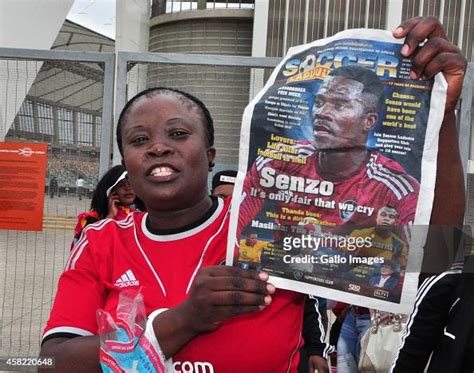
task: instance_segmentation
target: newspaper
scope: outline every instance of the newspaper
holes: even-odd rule
[[[291,48],[285,58],[274,71],[264,88],[246,108],[243,117],[238,175],[235,190],[228,244],[227,264],[266,270],[277,287],[382,310],[403,313],[410,312],[414,301],[434,194],[438,137],[443,117],[447,84],[440,73],[434,80],[414,80],[410,78],[411,60],[400,55],[402,40],[394,39],[389,31],[361,29],[343,31],[330,38]]]

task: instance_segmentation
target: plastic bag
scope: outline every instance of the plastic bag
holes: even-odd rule
[[[99,355],[102,372],[125,373],[143,372],[158,373],[166,372],[165,366],[159,354],[149,341],[145,338],[144,334],[147,320],[145,311],[144,302],[142,294],[134,290],[125,290],[120,293],[115,321],[109,313],[101,309],[97,311],[98,328],[100,337],[100,351]]]

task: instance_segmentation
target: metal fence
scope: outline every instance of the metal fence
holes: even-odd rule
[[[472,129],[472,124],[474,124],[474,110],[471,109],[474,107],[474,63],[469,63],[466,76],[464,82],[463,89],[460,101],[460,109],[458,115],[458,121],[459,143],[462,161],[465,172],[466,198],[467,204],[465,218],[465,223],[472,227],[474,224],[474,176],[472,163],[474,158],[474,145]]]
[[[254,0],[197,0],[193,1],[187,0],[153,0],[152,3],[151,13],[153,17],[164,14],[195,10],[200,9],[233,9],[254,8]]]
[[[114,54],[86,52],[29,50],[6,48],[0,48],[1,78],[5,91],[0,93],[0,99],[4,109],[2,121],[6,129],[14,118],[14,124],[5,136],[13,140],[40,140],[50,145],[50,150],[60,148],[64,155],[82,151],[89,152],[97,151],[99,165],[99,175],[108,169],[110,158],[114,73]]]
[[[50,311],[58,279],[68,255],[77,214],[89,209],[90,199],[76,196],[75,182],[79,175],[84,177],[90,191],[94,188],[101,173],[108,169],[110,163],[113,93],[115,58],[112,53],[94,53],[8,49],[1,48],[0,53],[0,122],[0,135],[7,141],[48,143],[48,163],[46,184],[54,176],[60,185],[57,193],[45,195],[43,232],[0,231],[0,300],[1,339],[0,356],[33,356],[38,353],[40,337]],[[6,196],[0,193],[0,205]]]
[[[13,125],[6,138],[24,141],[40,141],[49,143],[49,172],[55,174],[61,170],[69,171],[82,167],[89,162],[95,167],[93,172],[97,177],[110,166],[113,131],[112,118],[114,63],[116,64],[115,113],[116,118],[127,100],[137,92],[150,86],[162,85],[185,90],[203,99],[216,120],[216,145],[219,155],[216,170],[237,166],[238,149],[241,117],[244,107],[263,86],[266,76],[280,60],[279,58],[257,58],[215,55],[146,53],[118,53],[115,59],[113,55],[107,54],[0,49],[0,59],[10,72],[9,76],[2,73],[0,80],[8,89],[0,100],[2,107],[14,105]],[[44,209],[45,215],[44,230],[40,232],[0,231],[0,293],[1,341],[0,356],[25,356],[38,354],[40,336],[51,307],[58,278],[68,255],[77,213],[87,210],[90,198],[79,200],[72,186],[63,186],[61,196],[46,196]],[[474,67],[471,63],[461,102],[459,130],[463,161],[467,168],[471,144],[471,115]],[[99,86],[101,104],[94,107],[92,81],[92,75]],[[16,73],[29,63],[38,64],[27,69],[28,73]],[[113,164],[120,161],[118,152],[114,151]],[[13,100],[15,96],[21,97],[21,103]],[[2,113],[6,122],[8,114]],[[46,65],[47,71],[41,70]]]
[[[283,56],[289,47],[330,36],[340,31],[352,28],[370,28],[393,29],[403,20],[418,16],[437,16],[443,24],[449,39],[459,47],[469,61],[474,61],[474,2],[463,0],[266,0],[269,5],[266,56]]]

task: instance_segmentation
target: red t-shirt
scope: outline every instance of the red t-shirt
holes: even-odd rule
[[[198,226],[180,233],[161,235],[152,234],[145,226],[146,213],[132,213],[123,221],[105,220],[87,226],[73,251],[59,282],[56,298],[43,338],[61,333],[70,333],[78,335],[89,335],[97,333],[96,310],[102,308],[115,316],[119,293],[127,288],[142,289],[147,315],[157,308],[171,308],[181,303],[187,296],[187,291],[200,267],[224,263],[228,228],[230,200],[218,199],[218,207],[209,218]],[[301,343],[304,295],[278,289],[271,305],[261,312],[237,317],[226,322],[214,332],[199,335],[193,339],[172,358],[176,364],[210,363],[214,372],[277,372],[296,371],[298,360],[298,348]]]

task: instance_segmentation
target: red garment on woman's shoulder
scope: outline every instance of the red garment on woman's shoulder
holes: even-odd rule
[[[80,234],[85,226],[90,223],[90,220],[95,219],[96,221],[100,220],[100,218],[98,212],[93,210],[93,211],[86,212],[78,214],[77,218],[77,222],[76,226],[74,230],[74,237],[79,237]]]
[[[82,231],[87,225],[94,223],[102,219],[97,211],[93,210],[91,211],[78,214],[77,218],[77,222],[76,226],[74,230],[74,239],[71,245],[71,249],[79,238]],[[118,206],[117,214],[114,220],[119,220],[117,221],[123,220],[132,212],[137,211],[134,205],[127,206]]]

